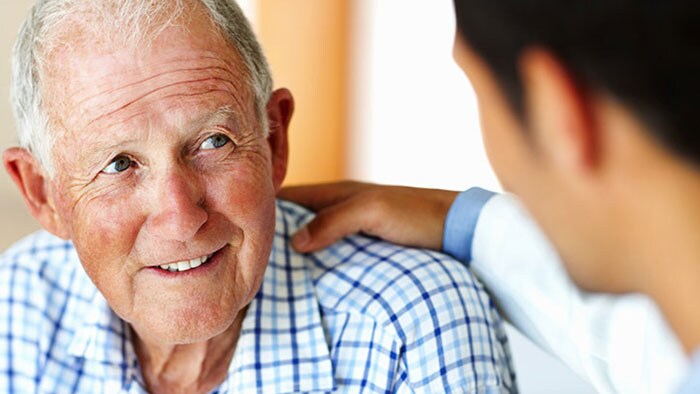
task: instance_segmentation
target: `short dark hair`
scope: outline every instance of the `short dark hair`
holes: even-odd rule
[[[697,165],[700,161],[700,3],[696,0],[454,0],[458,33],[493,71],[515,112],[523,115],[522,89],[516,61],[524,50],[536,46],[545,48],[558,58],[584,89],[605,91],[632,110],[658,141],[672,151]]]

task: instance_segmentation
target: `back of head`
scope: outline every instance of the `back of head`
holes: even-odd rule
[[[566,66],[583,89],[610,95],[628,107],[644,124],[657,141],[682,158],[697,165],[700,161],[700,120],[696,113],[696,103],[700,102],[700,22],[700,3],[688,0],[587,0],[454,0],[459,34],[492,69],[517,114],[523,114],[522,88],[517,68],[518,57],[528,48],[537,47],[550,51]]]

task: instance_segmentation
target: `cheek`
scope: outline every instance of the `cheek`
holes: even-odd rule
[[[516,192],[519,177],[528,176],[524,172],[528,158],[528,149],[526,137],[526,132],[505,102],[491,98],[479,102],[479,110],[483,141],[487,156],[493,169],[504,189]]]
[[[113,198],[105,198],[76,205],[74,212],[74,217],[79,219],[73,221],[71,226],[72,238],[80,255],[85,270],[98,287],[105,293],[110,293],[110,287],[120,287],[120,282],[113,279],[121,277],[126,262],[133,248],[134,243],[143,219],[139,203],[135,197],[129,198],[128,194]]]
[[[502,114],[497,113],[493,105],[487,102],[479,105],[480,123],[482,131],[482,137],[486,153],[490,163],[494,171],[502,183],[506,183],[504,179],[507,179],[508,167],[505,163],[507,157],[506,148],[509,143],[507,136],[503,129],[504,126],[501,117]]]
[[[258,227],[254,219],[262,215],[264,211],[269,211],[271,204],[274,211],[274,200],[275,192],[272,177],[270,158],[266,151],[260,152],[249,152],[237,162],[216,172],[208,172],[205,176],[208,209],[225,213],[234,223],[243,221],[249,226]],[[246,222],[253,219],[253,223]]]
[[[242,230],[244,239],[240,261],[245,267],[240,274],[255,276],[261,271],[260,266],[264,269],[270,250],[275,227],[275,192],[270,170],[269,166],[253,166],[237,169],[215,179],[209,179],[207,183],[207,201],[208,209],[221,213],[232,223]]]

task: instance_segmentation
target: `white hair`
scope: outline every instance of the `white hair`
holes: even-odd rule
[[[134,45],[151,40],[169,26],[181,22],[192,2],[198,2],[208,14],[214,25],[242,57],[248,72],[248,84],[254,95],[257,113],[263,132],[268,133],[267,118],[265,108],[272,91],[272,79],[269,67],[259,44],[247,20],[234,0],[38,0],[23,23],[13,50],[12,68],[11,101],[17,125],[17,130],[20,146],[30,151],[50,177],[54,174],[53,149],[56,138],[46,106],[46,92],[42,91],[41,79],[47,68],[56,67],[46,60],[57,47],[72,45],[64,36],[65,31],[79,32],[93,40],[100,36],[112,43]]]

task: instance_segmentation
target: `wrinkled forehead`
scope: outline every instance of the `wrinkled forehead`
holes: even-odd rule
[[[239,53],[217,30],[206,15],[187,19],[187,24],[171,25],[164,29],[148,43],[98,40],[99,44],[93,45],[82,37],[77,35],[74,42],[55,49],[45,64],[41,87],[44,94],[44,103],[51,122],[60,125],[58,128],[78,130],[89,128],[98,121],[104,127],[127,118],[134,120],[168,112],[171,106],[185,101],[210,100],[226,101],[235,111],[246,112],[254,109],[254,97],[248,82],[249,78],[247,69]],[[170,116],[176,116],[177,112],[170,112]]]
[[[199,25],[215,26],[211,13],[202,0],[44,0],[33,6],[31,16],[34,36],[40,39],[34,44],[43,55],[57,47],[72,46],[79,44],[87,44],[93,47],[108,44],[123,45],[129,43],[136,45],[146,45],[168,27],[181,26],[188,28]]]

